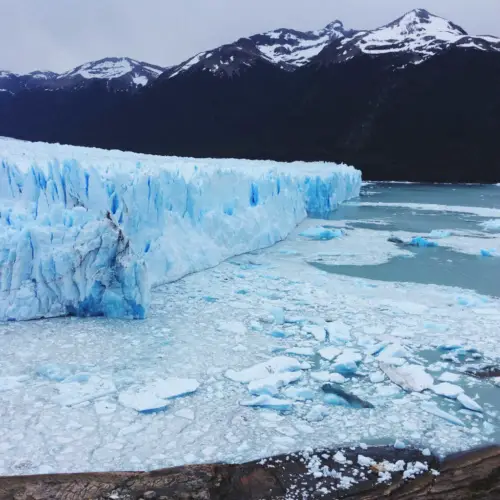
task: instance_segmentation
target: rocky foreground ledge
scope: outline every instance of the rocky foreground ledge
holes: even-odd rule
[[[391,499],[463,500],[468,499],[492,500],[500,498],[500,447],[495,446],[448,457],[442,461],[415,450],[401,450],[385,447],[335,451],[323,450],[286,455],[240,465],[221,464],[185,466],[148,472],[117,472],[60,474],[4,477],[0,478],[0,500],[77,500],[84,499],[107,500],[208,500],[323,499],[343,498],[364,500]]]

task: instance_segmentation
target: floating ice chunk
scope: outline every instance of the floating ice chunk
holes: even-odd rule
[[[398,439],[397,439],[394,444],[393,446],[396,450],[397,449],[401,450],[406,448],[406,444],[402,441]]]
[[[250,393],[257,395],[266,394],[274,396],[279,393],[279,389],[286,385],[288,385],[301,379],[302,374],[299,370],[294,372],[285,372],[273,374],[261,379],[251,381],[248,386]]]
[[[306,420],[310,422],[318,422],[324,419],[328,414],[328,408],[323,405],[316,405],[311,408],[311,409],[306,416]]]
[[[449,237],[452,235],[452,232],[447,230],[433,230],[429,233],[429,237],[432,238],[437,239],[441,239]]]
[[[345,406],[356,408],[375,408],[372,404],[368,402],[363,400],[357,396],[344,390],[339,386],[335,384],[326,384],[321,387],[324,393],[325,391],[324,401],[330,404],[336,405]]]
[[[491,219],[481,223],[480,224],[485,230],[490,231],[500,230],[500,218],[496,219]]]
[[[299,401],[305,401],[314,399],[314,393],[311,389],[300,387],[288,387],[283,392],[286,397],[292,400]]]
[[[433,377],[425,371],[423,367],[419,365],[413,365],[409,364],[398,367],[390,366],[381,362],[380,367],[392,382],[407,391],[413,391],[420,392],[433,386]]]
[[[312,325],[308,325],[303,327],[303,331],[312,335],[316,340],[320,342],[324,342],[326,338],[326,332],[325,327],[321,326]]]
[[[464,426],[464,424],[459,418],[452,415],[438,408],[436,404],[426,402],[421,405],[422,409],[427,412],[434,415],[444,419],[456,425]]]
[[[407,358],[409,354],[408,350],[398,342],[394,342],[396,343],[391,343],[382,348],[377,357],[380,361],[385,362],[392,359],[396,359]],[[397,363],[388,363],[391,364],[399,364]]]
[[[326,329],[328,333],[331,342],[335,342],[345,343],[351,340],[350,327],[340,320],[337,320],[333,322],[326,325]]]
[[[466,408],[473,411],[481,412],[483,411],[480,405],[475,402],[472,398],[463,393],[462,393],[457,396],[457,400]]]
[[[271,313],[274,319],[275,324],[279,324],[281,325],[285,323],[285,313],[283,308],[275,307],[271,309]]]
[[[438,245],[435,241],[430,241],[424,237],[418,236],[419,237],[414,237],[410,240],[409,244],[410,246],[423,247],[437,247]]]
[[[296,355],[301,356],[314,356],[315,353],[313,348],[309,347],[294,347],[286,350],[285,352],[288,354]]]
[[[116,409],[116,404],[110,401],[106,400],[99,400],[94,403],[95,410],[97,415],[108,415],[114,413]]]
[[[480,252],[481,256],[486,257],[494,257],[498,255],[496,249],[481,249]]]
[[[241,400],[240,405],[245,406],[255,407],[268,408],[280,411],[285,411],[289,410],[293,408],[294,402],[290,400],[279,399],[268,395],[261,395],[250,400],[242,401]]]
[[[105,378],[99,376],[93,375],[85,383],[75,382],[64,383],[64,382],[58,384],[57,389],[59,394],[54,398],[58,403],[65,406],[72,406],[89,401],[93,401],[99,398],[113,394],[116,392],[116,387],[111,379]]]
[[[360,454],[357,458],[357,463],[362,467],[369,467],[375,464],[376,462],[371,458]]]
[[[356,372],[358,368],[358,364],[362,359],[362,355],[356,350],[350,348],[345,350],[335,359],[335,363],[332,365],[332,369],[337,372],[343,374],[348,373],[352,373]]]
[[[340,464],[344,464],[347,462],[347,458],[345,456],[341,451],[337,451],[333,457],[333,460],[338,463]]]
[[[120,393],[118,400],[122,406],[136,410],[137,412],[146,414],[159,412],[167,409],[170,403],[168,400],[159,397],[155,394],[145,389],[137,389],[136,390],[132,389]]]
[[[339,383],[341,384],[345,382],[347,380],[339,373],[331,373],[329,377],[329,381],[335,383]]]
[[[175,413],[176,416],[187,419],[187,420],[191,420],[191,421],[195,419],[195,415],[194,411],[188,408],[183,409],[179,410]]]
[[[174,377],[165,379],[161,379],[144,386],[133,386],[120,393],[119,398],[119,402],[124,406],[134,409],[139,412],[144,413],[150,413],[164,410],[169,404],[169,399],[189,394],[196,391],[200,384],[194,379],[185,379]]]
[[[284,356],[278,356],[240,371],[236,371],[231,369],[226,371],[225,376],[230,379],[237,382],[245,383],[264,378],[274,373],[292,372],[301,370],[301,366],[299,361],[293,358]]]
[[[319,351],[320,356],[324,359],[331,361],[341,354],[342,351],[339,348],[330,346],[331,347],[326,347],[320,350]]]
[[[430,388],[435,394],[446,397],[452,399],[456,399],[459,395],[463,393],[464,391],[460,386],[446,382],[445,382],[435,385]]]
[[[171,378],[157,380],[151,385],[151,389],[160,397],[166,399],[174,398],[195,392],[198,388],[199,384],[197,380],[184,378],[170,377]]]
[[[37,375],[47,379],[48,380],[57,382],[61,382],[72,375],[73,371],[72,367],[68,365],[59,364],[53,363],[50,363],[39,366],[35,371]]]
[[[385,377],[384,373],[378,371],[376,372],[371,372],[369,376],[370,382],[375,383],[380,383],[384,381]]]
[[[338,229],[328,229],[321,226],[316,227],[311,227],[300,233],[300,235],[309,239],[316,240],[330,240],[336,238],[343,237],[343,232]]]

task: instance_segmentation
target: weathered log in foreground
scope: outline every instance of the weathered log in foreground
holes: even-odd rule
[[[354,469],[359,467],[356,462],[359,453],[369,457],[377,462],[402,460],[406,462],[427,461],[429,468],[440,470],[440,475],[425,473],[411,480],[404,480],[401,472],[393,473],[391,484],[377,484],[379,469],[374,466],[365,481],[360,481],[347,490],[331,488],[339,484],[338,478],[326,477],[314,478],[301,454],[275,457],[263,463],[253,462],[242,465],[205,465],[180,467],[145,473],[93,473],[6,477],[0,478],[0,500],[78,500],[82,499],[115,500],[161,500],[210,500],[215,499],[236,500],[320,498],[327,499],[347,498],[353,500],[372,500],[388,498],[398,500],[414,499],[439,500],[492,500],[500,498],[500,447],[491,447],[448,458],[441,463],[431,457],[425,457],[418,451],[383,448],[348,450],[344,452],[346,459],[352,461],[353,465],[342,465],[333,459],[333,453],[320,452],[322,465],[351,476]]]

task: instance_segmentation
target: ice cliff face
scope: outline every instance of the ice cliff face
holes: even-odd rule
[[[343,201],[359,194],[362,174],[353,168],[341,165],[296,163],[292,164],[237,160],[202,160],[160,157],[47,144],[37,144],[1,139],[0,147],[0,320],[21,320],[70,314],[85,316],[103,315],[111,317],[142,318],[147,314],[150,287],[177,279],[187,274],[213,266],[232,256],[271,245],[285,238],[293,228],[309,214],[325,215]]]

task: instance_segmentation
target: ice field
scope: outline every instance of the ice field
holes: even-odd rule
[[[493,278],[498,269],[499,187],[449,188],[373,184],[364,187],[361,198],[303,220],[305,197],[295,199],[303,214],[272,247],[267,242],[212,267],[151,289],[147,318],[140,320],[97,317],[68,317],[0,323],[0,474],[27,474],[52,472],[153,469],[188,463],[237,462],[318,447],[345,447],[378,444],[414,447],[440,455],[500,440],[498,378],[480,380],[468,375],[475,367],[500,364],[500,285]],[[373,280],[366,275],[384,265],[384,276]],[[437,247],[412,244],[414,238],[436,243]],[[423,270],[431,261],[438,264],[427,276]],[[406,264],[422,268],[422,272],[407,272]],[[494,250],[491,256],[481,255],[482,248]],[[452,281],[460,268],[462,278]],[[485,278],[474,282],[474,274]]]

